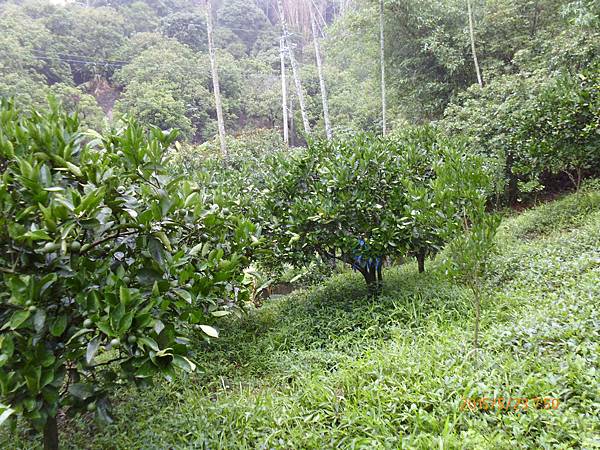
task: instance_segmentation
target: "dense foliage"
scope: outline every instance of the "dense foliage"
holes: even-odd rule
[[[170,378],[174,369],[195,370],[185,333],[196,326],[214,338],[219,333],[209,325],[215,318],[235,311],[246,297],[242,272],[256,238],[254,225],[222,208],[195,184],[165,171],[165,151],[176,136],[155,128],[146,134],[135,122],[89,141],[79,132],[77,117],[67,116],[54,107],[49,115],[26,114],[3,102],[0,114],[0,166],[3,174],[0,183],[0,306],[0,393],[11,408],[51,435],[59,408],[95,410],[99,419],[110,420],[107,397],[118,379],[142,383],[158,372]]]
[[[460,143],[445,139],[429,128],[408,131],[391,139],[384,139],[362,134],[351,140],[320,141],[309,145],[307,150],[291,157],[278,158],[272,177],[268,179],[265,193],[264,230],[270,244],[276,247],[275,260],[298,264],[305,263],[318,254],[323,260],[339,259],[361,272],[369,286],[381,282],[381,269],[385,258],[412,255],[416,256],[423,271],[425,257],[436,252],[460,227],[462,220],[469,217],[473,202],[487,195],[490,181],[480,159],[467,155]]]
[[[58,448],[58,430],[73,432],[74,446],[139,447],[143,435],[145,446],[361,448],[399,447],[589,448],[598,433],[596,384],[598,335],[593,300],[598,292],[598,181],[585,179],[600,175],[600,0],[208,0],[94,0],[88,1],[0,0],[0,423],[14,424],[6,445],[6,428],[0,429],[0,448],[21,441],[28,423],[43,434],[45,448]],[[523,396],[553,396],[564,405],[559,416],[543,410],[500,416],[458,409],[459,395],[491,395],[492,391]],[[572,188],[580,193],[503,223],[492,210],[537,199]],[[112,423],[111,400],[116,395],[135,436],[97,429],[98,442],[89,441],[90,418]],[[141,396],[142,409],[132,402],[132,391],[162,377],[168,381]],[[474,352],[465,341],[470,298],[475,306]],[[323,284],[279,302],[264,300],[313,283]],[[289,139],[285,138],[283,116],[288,115]],[[218,340],[221,323],[230,335]],[[66,420],[81,411],[85,419]]]
[[[475,151],[498,160],[506,176],[506,191],[509,201],[513,201],[518,193],[535,190],[544,183],[551,186],[557,183],[557,175],[563,174],[572,181],[573,187],[579,187],[583,175],[597,175],[600,162],[600,75],[595,67],[571,75],[567,74],[548,79],[538,72],[529,76],[513,75],[492,82],[483,89],[474,88],[465,96],[462,105],[453,105],[448,109],[443,123],[449,131],[467,135]]]
[[[472,337],[471,296],[467,289],[449,282],[438,267],[418,275],[414,264],[388,269],[383,295],[375,302],[367,302],[361,274],[343,273],[314,288],[267,302],[262,308],[243,318],[223,325],[219,339],[200,347],[200,365],[204,370],[177,377],[177,383],[160,385],[142,395],[135,389],[121,390],[119,420],[104,429],[91,428],[84,422],[65,422],[66,449],[136,448],[141,444],[155,448],[200,446],[238,450],[253,448],[371,448],[470,448],[507,450],[513,448],[594,448],[599,429],[598,410],[599,332],[597,299],[600,295],[600,184],[593,191],[571,195],[504,220],[495,241],[499,249],[490,259],[491,277],[484,283],[490,294],[482,306],[480,349],[475,359],[470,342]],[[488,411],[464,409],[464,398],[525,398],[544,397],[559,398],[558,410],[537,409],[530,400],[527,410],[513,412],[490,406]],[[31,436],[24,431],[3,434],[0,427],[0,447],[31,447]]]

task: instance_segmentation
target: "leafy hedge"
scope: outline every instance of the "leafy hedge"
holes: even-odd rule
[[[466,135],[478,153],[496,159],[505,185],[504,191],[508,202],[514,202],[519,193],[526,193],[553,186],[564,174],[577,189],[583,177],[600,174],[600,71],[593,66],[574,74],[561,74],[549,79],[546,73],[504,76],[493,81],[483,88],[473,87],[460,103],[447,108],[445,119],[441,123],[449,133]]]
[[[65,115],[55,106],[48,115],[18,111],[11,102],[1,102],[0,113],[0,397],[10,406],[0,416],[1,422],[15,412],[27,418],[36,428],[45,429],[46,445],[55,449],[57,409],[95,411],[98,419],[110,421],[108,395],[118,380],[145,383],[157,372],[169,378],[177,368],[192,371],[196,367],[185,334],[196,327],[214,338],[219,333],[211,325],[216,318],[234,312],[248,294],[243,283],[243,270],[258,239],[256,226],[241,216],[235,215],[201,190],[197,184],[169,173],[165,167],[167,150],[176,135],[154,128],[146,133],[134,122],[103,136],[80,134],[78,117]]]

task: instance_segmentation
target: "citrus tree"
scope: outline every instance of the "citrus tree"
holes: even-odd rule
[[[473,210],[470,221],[465,220],[463,224],[464,232],[450,243],[444,264],[446,274],[449,278],[466,286],[472,292],[475,312],[475,320],[473,344],[476,350],[479,346],[479,335],[481,311],[481,305],[486,293],[485,284],[486,278],[489,273],[490,260],[495,250],[495,236],[500,223],[500,216],[486,212],[484,202],[480,202]]]
[[[325,259],[336,259],[348,264],[363,275],[371,295],[377,295],[381,289],[383,260],[387,257],[415,255],[422,270],[426,255],[435,253],[460,227],[462,210],[471,203],[471,195],[480,195],[488,188],[489,178],[479,158],[467,156],[466,149],[458,143],[447,140],[431,129],[425,129],[406,136],[398,136],[390,139],[361,134],[350,140],[321,141],[311,144],[306,151],[289,157],[276,158],[271,178],[265,191],[263,218],[266,241],[273,250],[274,264],[285,262],[301,266],[316,256]],[[475,185],[481,189],[472,191],[464,187]]]
[[[248,294],[243,288],[243,272],[256,239],[255,225],[225,209],[193,183],[164,170],[166,152],[176,135],[155,128],[146,132],[133,122],[103,136],[83,136],[78,130],[78,117],[65,115],[55,105],[47,115],[19,112],[11,102],[2,102],[0,110],[0,368],[0,422],[15,414],[26,418],[36,429],[44,431],[45,448],[58,448],[57,412],[94,411],[98,420],[111,421],[108,394],[121,382],[147,383],[158,373],[170,378],[176,368],[192,372],[195,367],[186,335],[195,329],[215,338],[219,332],[211,325],[215,318],[232,312]]]
[[[575,188],[579,189],[584,174],[597,174],[600,161],[600,141],[598,137],[600,130],[600,77],[598,67],[583,71],[575,76],[563,76],[552,85],[552,89],[543,90],[537,101],[537,107],[524,126],[523,135],[527,135],[527,148],[534,170],[538,173],[548,172],[557,174],[562,172],[568,176]]]

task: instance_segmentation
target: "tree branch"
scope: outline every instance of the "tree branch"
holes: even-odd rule
[[[92,369],[94,369],[98,367],[109,365],[115,362],[124,360],[129,358],[129,356],[122,356],[117,358],[101,363],[95,365],[90,367]]]
[[[81,255],[100,245],[106,242],[119,237],[131,235],[139,232],[139,229],[129,230],[131,231],[122,232],[119,230],[115,233],[90,244],[85,245],[80,252]],[[134,226],[128,225],[126,226],[130,228]]]

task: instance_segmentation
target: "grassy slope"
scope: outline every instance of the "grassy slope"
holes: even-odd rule
[[[469,295],[463,289],[447,284],[434,267],[420,276],[412,265],[387,271],[385,295],[375,302],[365,300],[361,279],[352,273],[339,276],[318,288],[271,302],[242,321],[225,326],[220,340],[197,347],[203,372],[142,391],[127,388],[118,396],[116,424],[99,431],[83,419],[67,423],[62,442],[73,448],[350,448],[600,448],[600,315],[596,307],[600,298],[600,192],[567,197],[505,221],[498,238],[500,250],[489,286],[492,294],[483,307],[483,348],[478,359],[471,354],[472,312]],[[463,397],[559,397],[559,410],[529,410],[525,412],[466,412],[459,409]],[[17,438],[26,444],[26,435]]]

